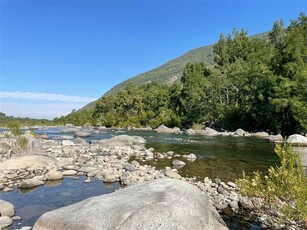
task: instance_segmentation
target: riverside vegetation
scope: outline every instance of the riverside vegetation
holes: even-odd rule
[[[291,221],[300,221],[303,227],[307,228],[307,177],[305,177],[300,157],[296,157],[292,150],[291,146],[288,144],[278,144],[275,149],[276,154],[278,155],[281,161],[281,166],[275,168],[271,166],[268,171],[268,175],[262,175],[258,172],[255,172],[253,177],[248,177],[244,175],[244,178],[237,181],[238,184],[241,189],[241,193],[250,197],[259,197],[265,200],[265,205],[259,207],[258,212],[263,213],[270,213],[269,218],[272,223],[277,220],[281,224],[291,223]]]
[[[195,124],[207,123],[228,129],[235,129],[240,127],[247,131],[256,130],[265,130],[288,135],[297,132],[305,132],[307,128],[307,62],[306,58],[307,48],[307,23],[306,16],[302,13],[297,20],[293,20],[289,26],[285,29],[282,21],[275,22],[268,40],[248,37],[246,31],[233,30],[232,34],[225,37],[222,33],[219,40],[214,46],[214,66],[207,66],[203,63],[188,63],[180,80],[173,84],[159,84],[154,81],[139,87],[130,84],[116,95],[110,94],[104,96],[97,101],[94,110],[85,110],[75,111],[65,117],[58,118],[53,121],[60,123],[73,123],[78,126],[88,122],[111,127],[140,126],[147,126],[156,127],[162,124],[173,127],[187,128]]]

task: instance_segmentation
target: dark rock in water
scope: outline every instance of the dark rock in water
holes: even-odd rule
[[[110,194],[90,198],[75,204],[71,205],[43,214],[34,225],[33,230],[46,229],[52,230],[57,229],[65,230],[70,229],[143,229],[160,229],[164,230],[169,229],[202,229],[211,230],[228,229],[219,215],[206,196],[193,186],[188,183],[179,180],[165,179],[158,179],[146,183],[122,189]]]

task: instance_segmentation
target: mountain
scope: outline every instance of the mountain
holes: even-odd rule
[[[105,94],[115,94],[121,91],[128,83],[132,83],[134,85],[139,86],[155,81],[159,83],[171,82],[177,78],[180,77],[185,67],[188,62],[194,63],[198,62],[202,62],[206,65],[212,65],[214,62],[213,45],[208,45],[210,46],[206,46],[191,50],[179,57],[169,61],[162,65],[154,69],[131,78],[121,83],[116,85],[110,90]]]
[[[154,69],[144,73],[138,75],[128,79],[116,85],[105,94],[106,95],[111,94],[115,94],[119,92],[125,88],[128,83],[130,83],[134,85],[139,86],[155,81],[159,83],[168,83],[170,84],[180,79],[180,78],[185,67],[189,62],[192,63],[203,62],[206,66],[210,66],[214,64],[213,45],[205,46],[191,50],[177,58],[171,60]],[[258,34],[251,36],[254,38],[268,40],[268,32],[264,33]],[[85,106],[80,110],[89,110],[94,109],[95,105],[95,101]]]

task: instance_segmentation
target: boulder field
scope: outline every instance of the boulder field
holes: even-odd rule
[[[90,198],[75,204],[51,211],[42,215],[34,225],[33,230],[43,230],[47,229],[52,230],[59,229],[63,230],[74,229],[146,229],[195,229],[204,229],[211,230],[228,229],[206,195],[193,186],[186,182],[178,180],[177,179],[159,179],[122,189],[110,194]]]
[[[0,190],[7,192],[12,191],[15,187],[24,188],[30,188],[42,185],[47,181],[61,179],[65,176],[88,176],[84,182],[88,182],[95,178],[109,183],[118,182],[129,187],[110,194],[91,198],[75,204],[44,214],[35,224],[34,229],[180,229],[227,229],[212,204],[220,211],[228,207],[238,211],[239,206],[249,210],[255,208],[237,194],[238,190],[232,182],[225,183],[218,181],[212,181],[207,178],[203,181],[196,181],[192,178],[181,177],[177,172],[176,166],[184,167],[182,158],[192,161],[198,157],[193,154],[180,156],[171,151],[164,153],[159,153],[145,147],[146,140],[142,137],[122,135],[108,139],[103,139],[89,143],[80,138],[70,139],[64,136],[58,140],[37,139],[32,138],[37,147],[33,150],[35,146],[31,144],[32,149],[29,153],[24,155],[14,154],[10,145],[14,139],[0,138]],[[262,132],[250,134],[240,129],[233,133],[219,133],[212,129],[207,128],[200,131],[194,131],[187,135],[202,135],[213,136],[217,135],[254,136],[275,141],[283,140],[279,134],[275,136]],[[306,149],[307,138],[300,135],[292,135],[287,140],[295,148],[299,148],[303,163],[306,155],[300,148]],[[138,163],[150,160],[157,161],[164,158],[172,159],[174,168],[166,167],[162,170],[157,170],[154,166]],[[2,227],[12,224],[7,221],[10,217],[0,210]],[[181,180],[173,180],[168,178],[179,179]],[[245,203],[252,207],[246,207]],[[135,160],[130,160],[131,156]]]

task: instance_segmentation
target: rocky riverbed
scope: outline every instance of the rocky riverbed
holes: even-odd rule
[[[86,133],[74,128],[70,128],[69,132],[75,132],[75,139],[64,135],[56,140],[47,139],[46,135],[39,138],[35,137],[29,132],[21,136],[27,140],[27,144],[21,147],[18,143],[18,139],[9,133],[4,133],[0,140],[1,144],[0,151],[0,191],[9,192],[16,188],[27,189],[44,185],[47,181],[60,180],[64,177],[74,177],[87,176],[83,183],[88,183],[95,178],[107,183],[119,182],[124,186],[130,186],[157,179],[166,178],[177,179],[193,185],[206,195],[219,212],[228,208],[238,213],[240,209],[249,210],[255,210],[262,205],[262,201],[258,199],[249,199],[240,196],[238,192],[239,189],[234,182],[223,182],[218,179],[214,180],[207,178],[200,180],[182,177],[177,170],[180,167],[184,167],[183,159],[194,161],[197,157],[193,154],[182,156],[172,152],[160,153],[145,147],[146,141],[143,137],[122,135],[96,141],[89,143],[81,138],[89,135]],[[5,201],[0,201],[4,204],[0,206],[0,226],[5,227],[11,225],[13,221],[21,217],[15,216],[14,207]],[[164,158],[173,159],[172,165],[161,170],[158,170],[153,166],[145,164],[148,161],[158,161]],[[259,218],[263,225],[269,224],[266,217]],[[64,129],[63,133],[69,131]]]

